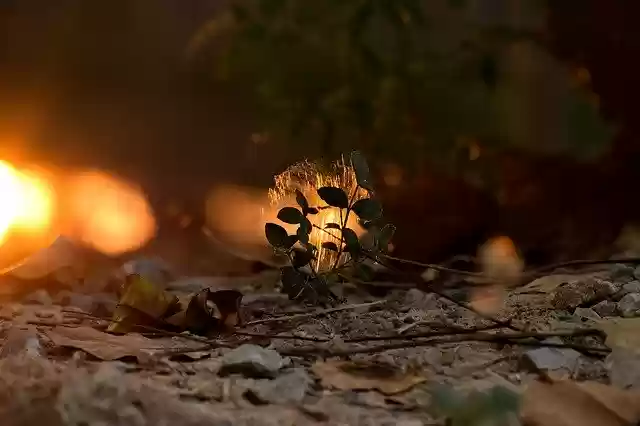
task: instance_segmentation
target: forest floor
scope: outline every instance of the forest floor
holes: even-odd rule
[[[154,333],[106,334],[107,318],[118,299],[103,286],[87,285],[63,289],[42,283],[27,294],[0,304],[2,343],[0,351],[0,414],[3,425],[143,426],[148,425],[447,425],[633,425],[640,419],[640,398],[634,390],[640,387],[640,317],[640,270],[625,264],[610,264],[597,269],[561,270],[509,291],[503,308],[490,319],[478,315],[453,293],[440,295],[415,289],[393,289],[383,297],[374,297],[356,286],[345,289],[345,303],[332,309],[298,305],[277,292],[278,271],[268,271],[248,277],[202,277],[173,279],[165,288],[179,294],[205,288],[233,288],[242,292],[243,327],[205,339],[190,334]]]

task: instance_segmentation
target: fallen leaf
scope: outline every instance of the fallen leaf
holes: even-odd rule
[[[114,335],[102,332],[86,326],[76,327],[62,327],[58,326],[51,330],[45,331],[46,334],[56,346],[76,348],[82,350],[102,360],[109,361],[120,359],[129,356],[134,356],[141,362],[145,362],[149,360],[151,356],[150,351],[166,349],[158,346],[158,343],[137,333],[131,333],[124,335]]]
[[[128,277],[128,281],[125,291],[113,316],[113,323],[109,326],[108,330],[112,332],[125,333],[131,330],[137,325],[149,325],[160,321],[177,311],[179,302],[176,296],[172,295],[156,285],[138,275],[135,274]]]
[[[378,364],[334,360],[336,361],[317,362],[312,366],[312,370],[320,379],[323,386],[344,390],[377,390],[386,395],[393,395],[407,390],[414,386],[427,380],[426,377],[409,372],[403,372],[389,366]]]
[[[640,393],[636,392],[626,391],[595,382],[577,382],[565,380],[550,383],[538,381],[531,384],[524,393],[521,415],[524,424],[532,426],[630,426],[638,424],[640,420]]]
[[[520,288],[515,291],[517,293],[551,293],[558,287],[568,282],[576,280],[576,275],[557,274],[559,275],[550,275],[541,277]]]
[[[187,330],[199,334],[205,334],[213,329],[233,328],[241,322],[240,305],[243,295],[239,291],[233,290],[222,290],[212,291],[208,288],[180,300],[180,311],[168,318],[167,323],[177,327],[181,330]],[[208,302],[212,302],[215,306],[210,306]]]
[[[619,348],[630,349],[636,353],[640,353],[640,318],[612,318],[605,320],[596,322],[596,326],[606,334],[605,344],[611,348]]]

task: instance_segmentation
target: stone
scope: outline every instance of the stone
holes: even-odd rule
[[[24,328],[15,326],[10,328],[2,342],[0,349],[0,358],[5,358],[11,356],[25,356],[35,358],[42,356],[44,351],[39,338],[37,330],[33,327],[28,327]]]
[[[629,265],[625,264],[614,264],[611,269],[611,277],[613,281],[626,283],[634,279],[635,268]]]
[[[593,277],[588,277],[587,279],[581,280],[576,280],[568,283],[558,288],[553,294],[551,302],[556,309],[571,310],[579,306],[600,301],[614,294],[619,290],[619,286],[609,281]]]
[[[640,294],[636,293],[631,293],[624,296],[617,304],[618,310],[621,316],[626,317],[632,317],[638,315],[640,312]]]
[[[426,311],[439,309],[438,300],[435,294],[430,293],[426,293],[420,290],[416,289],[411,289],[406,292],[403,303],[403,308],[408,309],[412,308]]]
[[[640,280],[640,266],[639,266],[634,269],[633,275],[636,279]]]
[[[594,305],[592,309],[600,316],[603,317],[609,317],[616,316],[618,311],[617,310],[617,305],[615,302],[608,300],[604,300]]]
[[[541,347],[526,351],[524,355],[525,362],[529,362],[536,370],[541,371],[557,373],[572,373],[577,368],[581,354],[573,349],[569,349],[550,347]],[[556,343],[562,343],[562,340],[553,338],[546,341]]]
[[[299,403],[303,400],[311,385],[314,381],[303,368],[295,368],[287,372],[272,380],[260,380],[255,383],[251,390],[258,399],[266,403],[280,404],[295,403]]]
[[[614,295],[616,296],[617,300],[619,300],[623,297],[628,294],[635,293],[640,293],[640,281],[635,280],[623,285],[621,290]]]
[[[585,308],[577,307],[574,312],[574,316],[575,316],[583,320],[585,320],[598,321],[602,319],[600,315],[597,313],[591,308]]]
[[[636,390],[640,389],[640,355],[631,349],[620,347],[614,347],[605,360],[605,366],[609,373],[609,377],[612,385],[622,389],[632,389]]]
[[[53,300],[47,291],[43,289],[39,289],[28,295],[22,301],[28,304],[36,304],[46,306],[50,306],[53,304]]]
[[[112,314],[117,304],[117,299],[112,295],[108,293],[98,293],[89,295],[85,294],[68,291],[61,291],[54,297],[54,302],[59,305],[76,307],[85,312],[100,316],[108,316]]]
[[[246,377],[253,378],[271,378],[276,377],[280,369],[288,364],[289,360],[284,358],[276,351],[251,344],[244,344],[232,350],[224,355],[222,359],[222,364],[218,373],[221,377],[232,374],[240,374]]]

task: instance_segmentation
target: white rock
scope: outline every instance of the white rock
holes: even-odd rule
[[[276,376],[281,368],[288,364],[289,360],[284,358],[276,351],[251,344],[244,344],[225,354],[222,359],[222,364],[218,374],[222,376],[233,374],[240,374],[246,377],[263,378],[271,378]]]

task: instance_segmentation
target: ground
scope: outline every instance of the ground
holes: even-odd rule
[[[510,318],[516,330],[501,327],[458,304],[417,289],[390,291],[383,300],[359,288],[347,287],[345,307],[330,313],[318,314],[323,309],[302,306],[277,293],[277,272],[271,271],[244,278],[199,278],[175,280],[167,287],[179,293],[192,291],[198,287],[232,287],[244,292],[242,311],[246,326],[205,341],[201,338],[158,333],[115,336],[103,332],[107,323],[96,313],[109,310],[110,294],[85,287],[65,290],[42,289],[2,305],[0,313],[4,338],[0,358],[0,413],[5,425],[247,425],[438,425],[453,416],[437,401],[449,390],[463,396],[502,388],[517,401],[539,377],[598,382],[632,390],[640,381],[632,378],[640,363],[636,356],[626,356],[607,340],[595,329],[622,316],[632,318],[639,310],[640,286],[633,267],[615,263],[596,270],[560,271],[509,291],[504,307],[496,315],[502,320]],[[534,338],[512,337],[523,331],[539,335]],[[514,414],[502,424],[520,424]],[[386,348],[396,343],[407,347]]]

